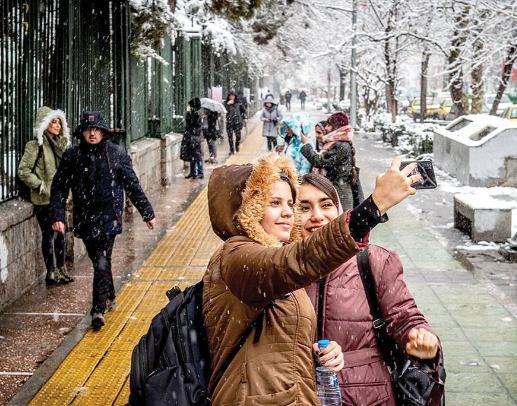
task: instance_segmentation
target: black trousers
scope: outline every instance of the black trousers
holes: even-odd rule
[[[241,127],[231,126],[227,126],[228,140],[229,141],[230,153],[239,152],[239,148],[241,139]],[[235,133],[235,147],[234,145],[234,141],[233,136]]]
[[[277,144],[277,140],[276,137],[266,137],[267,139],[267,147],[269,152],[276,149]]]
[[[96,313],[101,313],[106,309],[106,299],[115,300],[115,292],[111,267],[111,262],[112,252],[116,235],[105,234],[101,234],[96,237],[87,237],[83,239],[87,250],[88,255],[92,262],[94,270],[93,286],[92,305],[91,314]]]
[[[287,111],[291,111],[291,103],[290,99],[288,102],[286,99],[286,107]]]
[[[55,267],[60,268],[64,266],[66,253],[65,235],[55,231],[52,228],[52,223],[50,217],[50,211],[49,209],[50,205],[34,205],[34,212],[40,227],[42,235],[41,247],[44,260],[47,271],[49,272],[53,271]]]
[[[217,154],[216,139],[212,139],[211,137],[210,139],[206,138],[209,152],[209,157],[215,159],[217,158]]]

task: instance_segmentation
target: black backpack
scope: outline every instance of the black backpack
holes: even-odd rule
[[[203,280],[196,284],[188,287],[183,291],[177,286],[166,292],[170,302],[153,319],[148,331],[134,348],[131,361],[129,406],[207,406],[211,404],[207,389],[211,374],[210,356],[207,335],[205,330],[202,312],[203,296]],[[214,378],[214,389],[224,373],[224,372],[240,349],[255,326],[257,327],[253,342],[258,342],[263,320],[262,315],[250,325],[242,335],[238,344],[226,360],[217,377]]]
[[[129,402],[130,406],[189,405],[203,406],[211,404],[207,394],[207,384],[210,377],[210,362],[207,337],[203,326],[202,305],[203,281],[188,287],[183,291],[177,286],[166,292],[170,302],[153,318],[150,328],[135,347],[132,355],[130,377],[130,393]]]
[[[23,199],[29,201],[31,200],[31,190],[27,184],[26,184],[19,178],[18,173],[16,173],[15,180],[17,187],[18,192],[18,196]],[[39,145],[37,157],[31,170],[31,173],[34,172],[39,160],[42,156],[43,152],[43,146]]]

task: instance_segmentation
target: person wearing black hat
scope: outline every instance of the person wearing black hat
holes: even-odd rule
[[[94,270],[92,310],[92,328],[99,329],[106,323],[103,314],[115,306],[115,293],[111,268],[111,255],[116,235],[122,233],[122,222],[124,191],[141,215],[150,230],[155,228],[155,216],[152,207],[140,185],[131,163],[131,159],[124,148],[108,140],[111,131],[99,111],[85,111],[79,125],[73,134],[80,139],[80,143],[66,150],[54,178],[51,189],[50,208],[53,230],[65,234],[66,201],[71,188],[74,203],[73,212],[73,230],[76,237],[83,239],[89,256],[92,261]]]

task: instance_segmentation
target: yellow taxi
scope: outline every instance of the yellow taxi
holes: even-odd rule
[[[438,118],[442,120],[446,120],[447,116],[450,112],[453,105],[453,103],[452,98],[445,98],[440,105],[439,109],[438,110]]]
[[[504,118],[508,119],[512,121],[517,122],[517,104],[513,104],[512,106],[508,107],[501,113],[501,117]]]
[[[438,111],[440,107],[436,98],[430,97],[426,97],[426,117],[438,118]],[[415,120],[420,117],[420,97],[414,97],[407,109],[407,114]]]

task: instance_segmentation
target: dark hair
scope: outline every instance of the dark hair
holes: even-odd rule
[[[278,175],[280,175],[280,180],[285,181],[289,186],[290,187],[293,201],[294,203],[296,200],[296,190],[291,180],[285,173],[282,172]]]
[[[335,206],[339,208],[339,198],[335,189],[331,181],[319,174],[313,173],[306,173],[301,179],[301,185],[311,185],[317,188],[327,195],[331,199]]]

